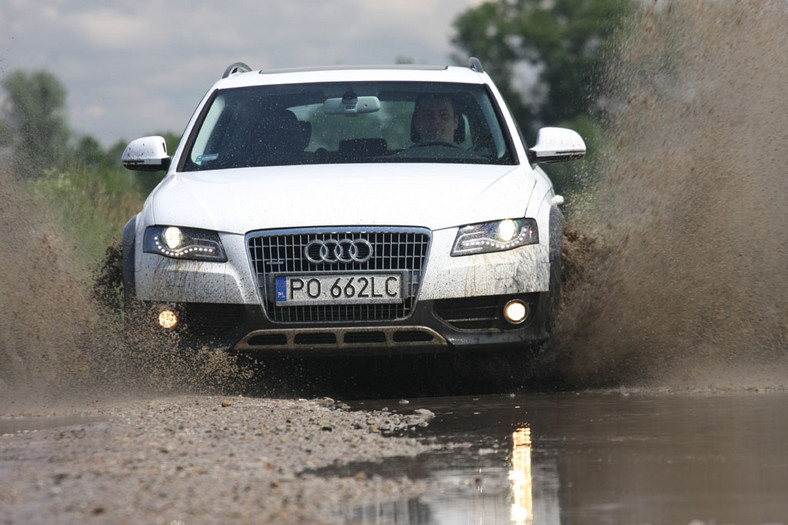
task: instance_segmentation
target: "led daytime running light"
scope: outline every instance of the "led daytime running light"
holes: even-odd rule
[[[185,257],[193,254],[216,255],[217,249],[214,247],[208,247],[192,245],[179,249],[175,249],[175,250],[167,248],[161,241],[160,237],[157,234],[154,238],[154,243],[158,251],[164,255],[171,257]]]
[[[487,238],[463,240],[462,243],[463,248],[467,249],[477,247],[491,247],[506,250],[519,246],[526,237],[528,237],[526,228],[522,228],[519,235],[514,239],[508,242],[503,243],[499,241],[495,241]]]
[[[226,262],[227,259],[218,234],[213,231],[188,228],[182,228],[174,226],[152,226],[145,231],[144,242],[144,252],[157,254],[171,258],[189,260],[198,260],[218,262]]]
[[[459,229],[451,255],[458,256],[504,251],[539,242],[538,237],[537,225],[535,219],[504,219],[504,220],[464,226]]]

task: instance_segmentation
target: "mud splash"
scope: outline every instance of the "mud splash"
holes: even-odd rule
[[[560,373],[569,384],[586,386],[634,383],[705,385],[746,383],[785,386],[788,369],[788,230],[788,179],[786,175],[788,102],[785,91],[788,80],[788,5],[783,0],[708,2],[657,2],[645,7],[629,24],[607,72],[601,97],[610,112],[607,168],[595,191],[571,210],[575,226],[595,241],[593,252],[580,254],[588,259],[581,282],[567,291],[556,344]]]
[[[0,172],[0,194],[4,195],[0,203],[0,244],[3,248],[0,257],[0,389],[5,403],[12,398],[29,400],[33,402],[56,399],[66,385],[84,382],[90,377],[83,354],[85,341],[97,321],[90,315],[91,309],[85,307],[88,300],[72,270],[74,266],[61,236],[54,227],[34,215],[32,202],[19,192],[11,178]]]
[[[0,398],[4,403],[0,414],[68,410],[99,400],[133,398],[143,395],[180,393],[198,391],[205,393],[215,392],[231,385],[240,374],[233,360],[224,354],[205,348],[187,355],[164,336],[137,331],[122,318],[112,273],[119,261],[111,247],[97,275],[86,275],[56,222],[37,209],[35,202],[17,182],[0,169],[0,247]]]

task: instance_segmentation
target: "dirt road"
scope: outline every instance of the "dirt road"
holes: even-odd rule
[[[0,437],[0,524],[135,523],[166,524],[232,523],[344,523],[338,513],[342,503],[397,500],[424,489],[416,481],[363,476],[325,478],[309,474],[310,469],[356,461],[377,461],[390,456],[413,456],[431,448],[409,437],[391,437],[392,433],[406,436],[415,427],[428,424],[433,414],[426,410],[401,410],[349,411],[331,399],[295,400],[231,397],[185,396],[93,407],[81,413],[89,422],[51,429],[6,433]],[[15,421],[5,417],[0,423],[7,427]]]

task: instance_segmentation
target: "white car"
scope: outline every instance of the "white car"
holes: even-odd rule
[[[123,232],[124,282],[128,301],[149,305],[150,323],[179,334],[181,342],[261,355],[305,351],[336,354],[402,352],[454,352],[532,347],[548,338],[558,305],[563,219],[559,206],[563,201],[537,163],[577,159],[585,154],[585,143],[575,131],[543,127],[534,146],[528,149],[505,102],[477,59],[471,59],[469,67],[441,66],[332,67],[316,69],[256,71],[241,63],[231,65],[198,105],[173,156],[168,156],[163,137],[145,137],[131,142],[121,158],[125,167],[136,170],[167,170],[167,174]]]

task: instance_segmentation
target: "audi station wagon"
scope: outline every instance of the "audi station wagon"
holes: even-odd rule
[[[200,101],[173,156],[168,154],[163,137],[145,137],[129,143],[121,162],[131,170],[166,170],[166,175],[148,197],[142,210],[127,223],[123,235],[123,270],[127,302],[138,305],[156,329],[176,334],[184,345],[263,355],[306,352],[326,354],[526,350],[548,339],[556,314],[559,295],[563,222],[560,197],[538,164],[581,158],[586,146],[577,132],[559,128],[542,128],[533,146],[528,148],[503,98],[476,58],[467,66],[330,67],[295,70],[253,70],[241,63],[231,65]]]

